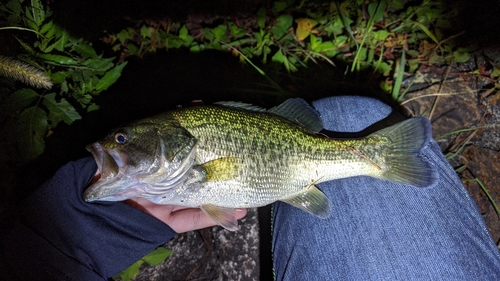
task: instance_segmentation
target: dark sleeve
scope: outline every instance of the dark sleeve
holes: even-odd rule
[[[89,184],[97,168],[92,156],[65,165],[48,181],[23,203],[23,215],[20,222],[4,239],[7,260],[10,268],[20,274],[22,279],[51,280],[104,280],[120,272],[160,245],[171,239],[176,233],[168,226],[155,218],[136,209],[122,202],[108,202],[88,203],[82,200],[82,193]]]

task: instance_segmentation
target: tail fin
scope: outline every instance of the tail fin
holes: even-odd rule
[[[421,151],[429,142],[432,136],[432,128],[428,119],[424,117],[418,117],[409,119],[374,133],[374,135],[387,138],[389,142],[385,152],[385,162],[387,169],[380,177],[384,179],[400,182],[418,187],[426,187],[434,185],[438,179],[438,174],[433,165],[422,158]]]

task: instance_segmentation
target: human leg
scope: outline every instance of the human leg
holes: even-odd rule
[[[475,204],[464,188],[452,167],[447,162],[436,143],[432,141],[423,151],[423,157],[434,164],[439,174],[439,180],[436,186],[421,188],[365,177],[355,177],[323,183],[318,185],[329,198],[331,205],[330,213],[326,219],[321,219],[281,202],[274,204],[273,253],[277,280],[306,280],[310,278],[317,280],[367,280],[422,279],[435,280],[439,279],[496,280],[500,279],[500,255],[488,232]],[[373,98],[345,96],[319,100],[312,104],[321,113],[326,130],[345,132],[358,132],[387,116],[393,111],[390,107]]]

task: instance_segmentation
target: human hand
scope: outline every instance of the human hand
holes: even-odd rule
[[[172,205],[159,205],[142,198],[135,198],[124,201],[129,205],[142,211],[154,217],[168,225],[176,232],[179,233],[200,229],[217,225],[213,220],[209,217],[199,208],[190,208]],[[246,209],[237,209],[236,216],[237,219],[241,219],[246,215],[247,211]]]
[[[152,216],[170,226],[175,232],[180,233],[201,229],[217,225],[214,220],[209,217],[199,208],[191,208],[173,205],[159,205],[143,198],[133,198],[123,201],[127,204]],[[241,219],[246,215],[247,211],[246,209],[236,209],[236,219]],[[95,183],[101,176],[99,169],[98,169],[91,182],[91,184]]]

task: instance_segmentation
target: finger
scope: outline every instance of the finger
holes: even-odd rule
[[[177,211],[170,214],[170,220],[168,224],[172,229],[178,233],[181,233],[194,230],[205,228],[217,225],[216,222],[209,217],[200,209],[186,209]],[[236,209],[236,219],[241,219],[246,215],[247,211],[246,209]]]
[[[129,205],[138,209],[145,211],[148,213],[151,213],[147,211],[150,209],[167,209],[173,212],[180,210],[187,209],[192,207],[179,206],[175,205],[167,205],[157,204],[150,201],[144,198],[136,197],[137,198],[133,198],[125,200],[124,202]]]
[[[127,204],[148,214],[166,223],[170,214],[173,210],[175,206],[169,205],[159,205],[152,202],[143,198],[133,198],[123,201]]]

